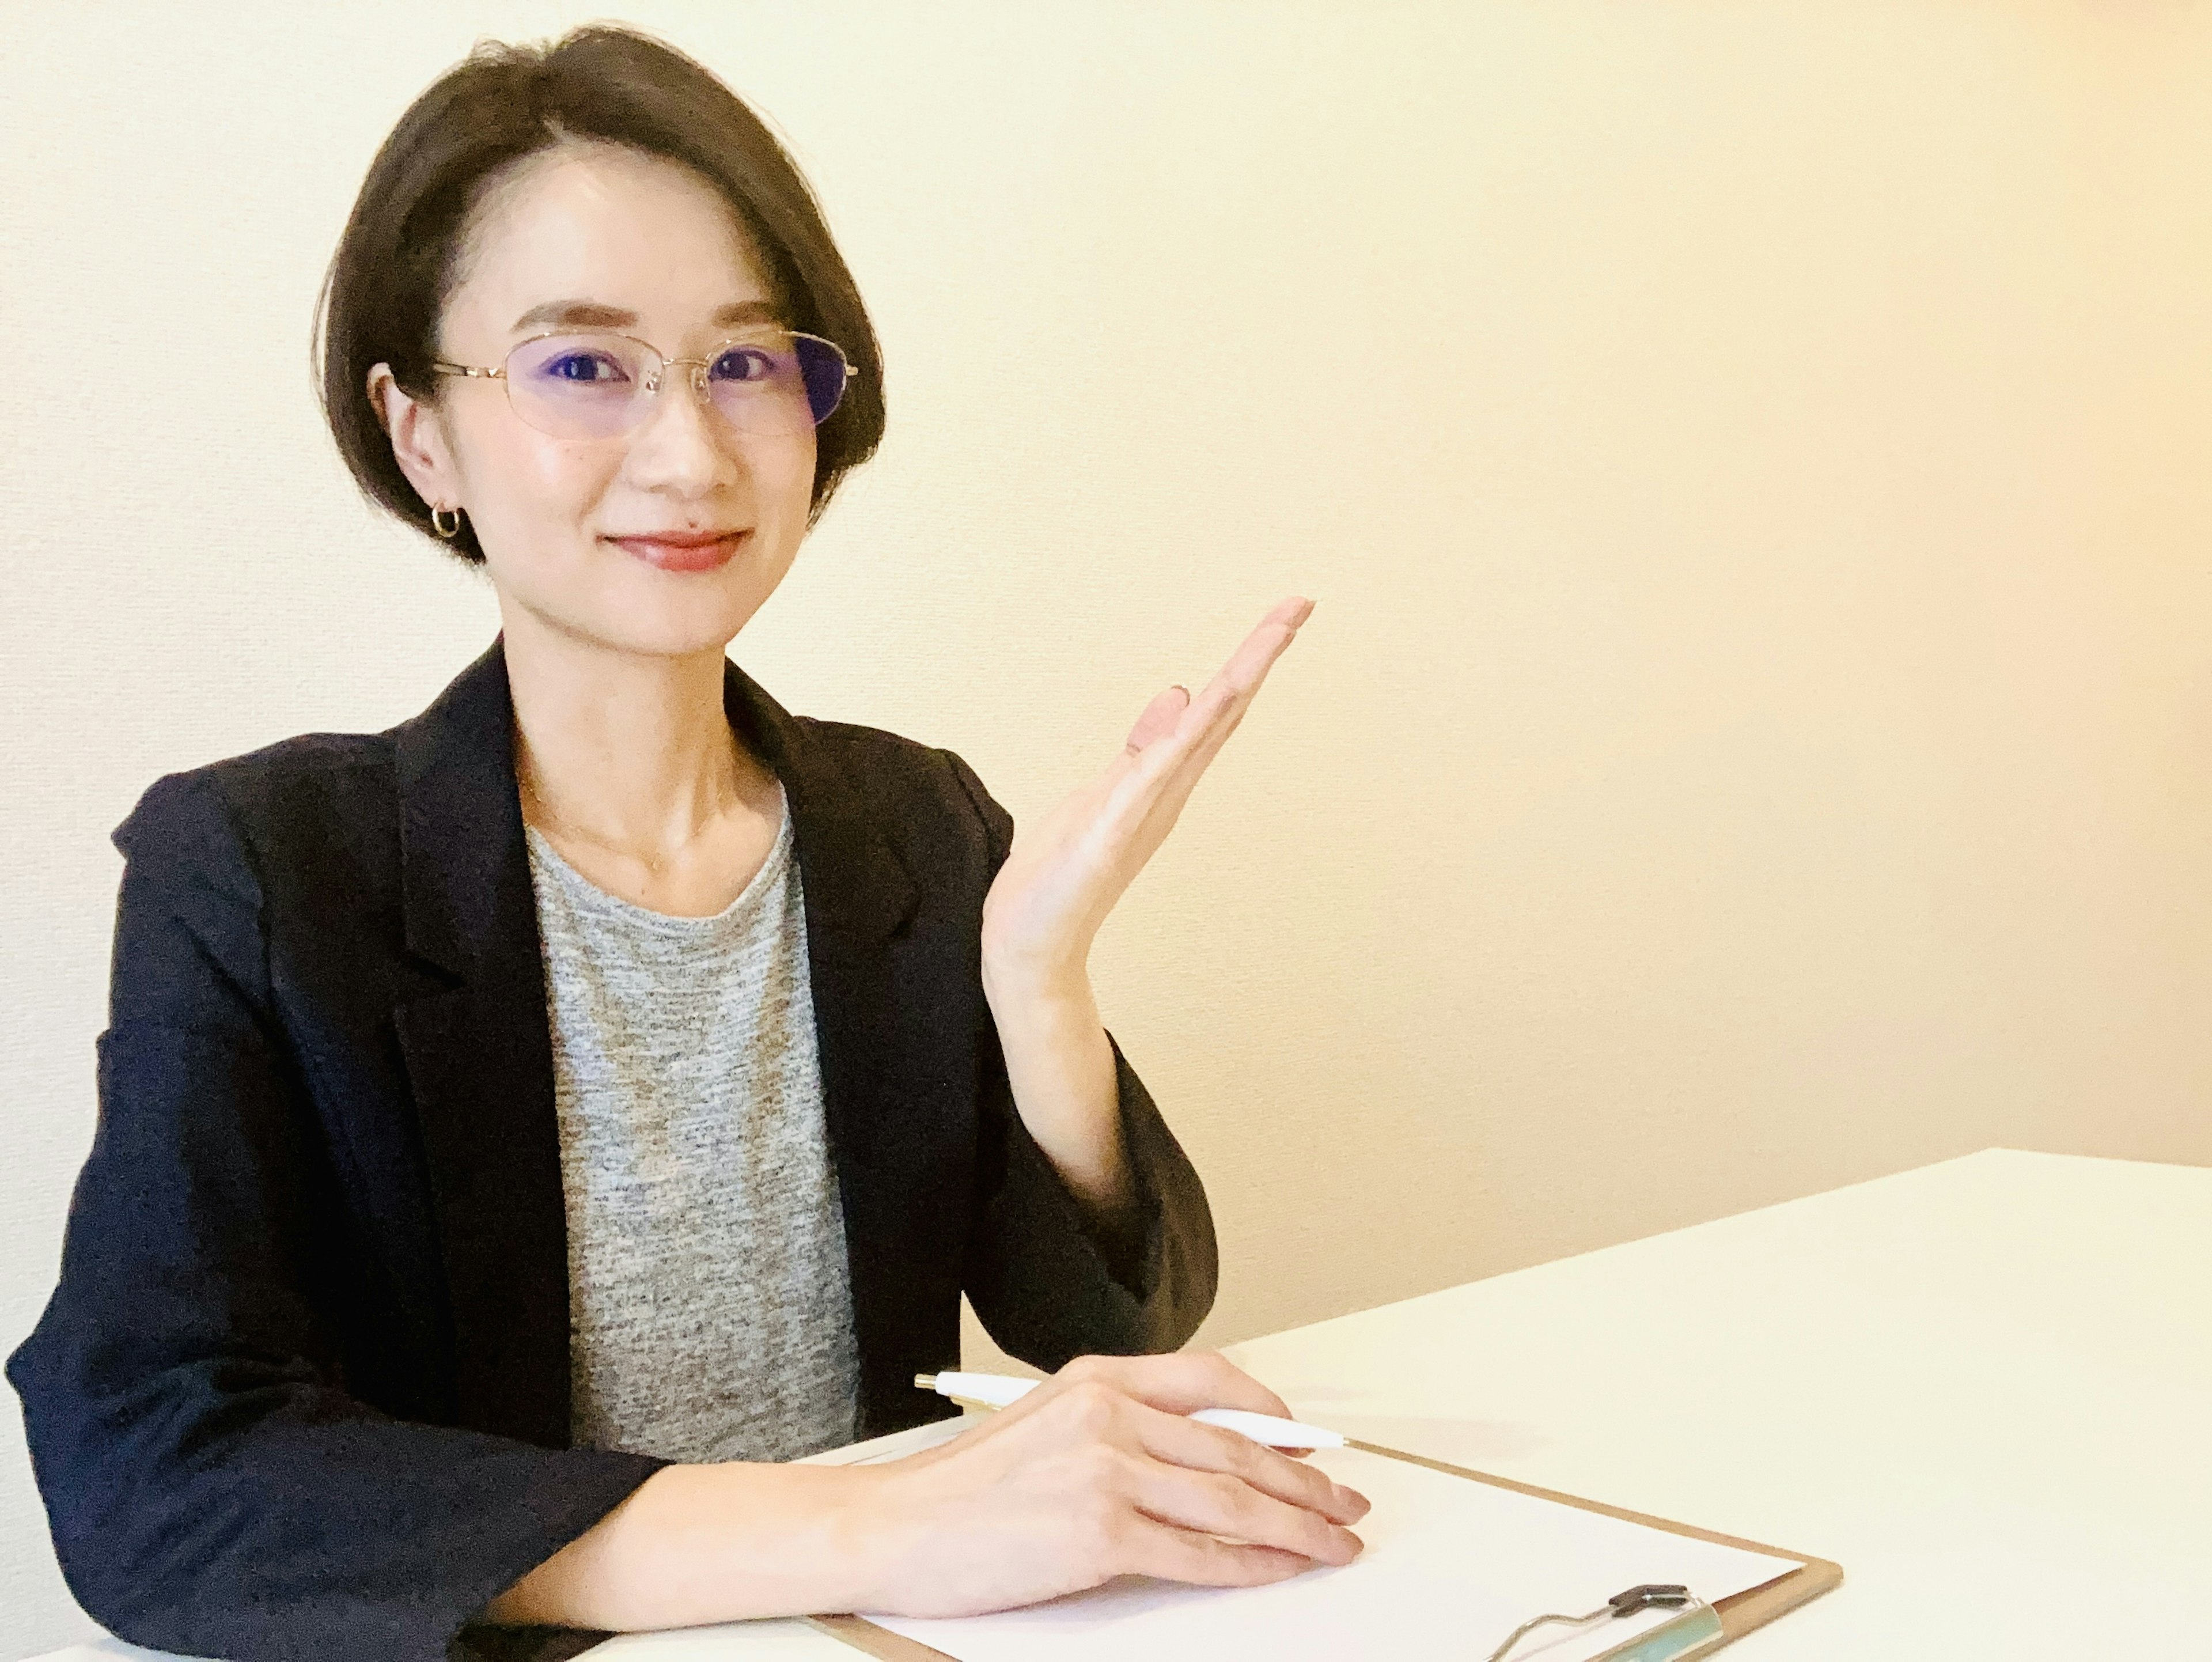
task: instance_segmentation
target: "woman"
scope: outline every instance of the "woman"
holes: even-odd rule
[[[1279,1399],[1216,1358],[1170,1355],[1211,1304],[1214,1243],[1198,1178],[1097,1018],[1085,968],[1089,944],[1306,614],[1279,606],[1199,696],[1164,692],[1100,777],[1022,837],[959,758],[884,733],[791,717],[724,656],[884,420],[873,334],[804,182],[757,118],[699,65],[640,34],[594,27],[541,52],[484,46],[416,101],[374,161],[324,293],[325,404],[341,450],[369,496],[488,569],[501,637],[422,715],[380,735],[311,735],[158,782],[127,820],[98,1137],[75,1195],[60,1285],[11,1366],[62,1564],[85,1608],[128,1640],[223,1658],[438,1657],[466,1623],[611,1631],[810,1610],[971,1611],[1028,1602],[1129,1572],[1240,1585],[1349,1559],[1364,1501],[1297,1462],[1182,1416],[1209,1403],[1282,1413]],[[911,1376],[954,1363],[963,1289],[1002,1344],[1057,1376],[1018,1406],[926,1456],[859,1470],[782,1462],[945,1411]]]

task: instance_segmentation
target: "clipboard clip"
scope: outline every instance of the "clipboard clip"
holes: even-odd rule
[[[1504,1662],[1524,1637],[1542,1626],[1559,1624],[1578,1628],[1652,1609],[1677,1610],[1682,1615],[1644,1631],[1592,1659],[1592,1662],[1677,1662],[1705,1653],[1725,1638],[1718,1612],[1679,1584],[1642,1584],[1612,1596],[1602,1607],[1579,1616],[1554,1614],[1540,1616],[1523,1624],[1492,1653],[1486,1662]]]
[[[1607,1602],[1614,1617],[1628,1616],[1647,1607],[1680,1608],[1692,1602],[1686,1586],[1679,1584],[1642,1584],[1614,1595]]]

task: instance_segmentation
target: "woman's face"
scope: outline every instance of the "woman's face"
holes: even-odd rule
[[[379,367],[370,378],[402,466],[428,502],[459,506],[473,523],[509,630],[535,624],[605,648],[660,656],[721,651],[785,576],[805,531],[817,447],[812,428],[765,435],[731,426],[694,392],[687,371],[666,374],[640,426],[622,435],[582,439],[554,436],[520,419],[499,380],[447,377],[434,405],[416,404]],[[498,368],[520,341],[575,326],[635,336],[668,358],[694,359],[750,323],[783,320],[736,215],[712,188],[681,166],[605,144],[572,143],[528,157],[489,193],[471,221],[458,283],[442,314],[437,354],[449,363]],[[704,548],[653,538],[720,536]]]

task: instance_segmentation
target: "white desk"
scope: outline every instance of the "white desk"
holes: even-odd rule
[[[1730,1648],[1746,1662],[2212,1657],[2212,1170],[1992,1151],[1234,1346],[1231,1357],[1282,1392],[1296,1413],[1364,1439],[1840,1562],[1845,1586]],[[591,1653],[609,1662],[850,1662],[858,1655],[795,1622],[622,1638]],[[52,1662],[147,1655],[117,1645],[61,1652]]]

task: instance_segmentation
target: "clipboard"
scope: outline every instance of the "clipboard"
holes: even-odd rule
[[[1830,1561],[1591,1501],[1401,1451],[1361,1444],[1368,1452],[1449,1475],[1684,1537],[1796,1562],[1799,1568],[1761,1585],[1699,1607],[1718,1616],[1719,1635],[1700,1637],[1673,1648],[1657,1643],[1674,1625],[1646,1630],[1595,1662],[1617,1656],[1624,1662],[1680,1662],[1708,1655],[1840,1585],[1844,1577],[1840,1565]],[[807,1617],[811,1627],[880,1662],[957,1662],[944,1653],[855,1615]]]

